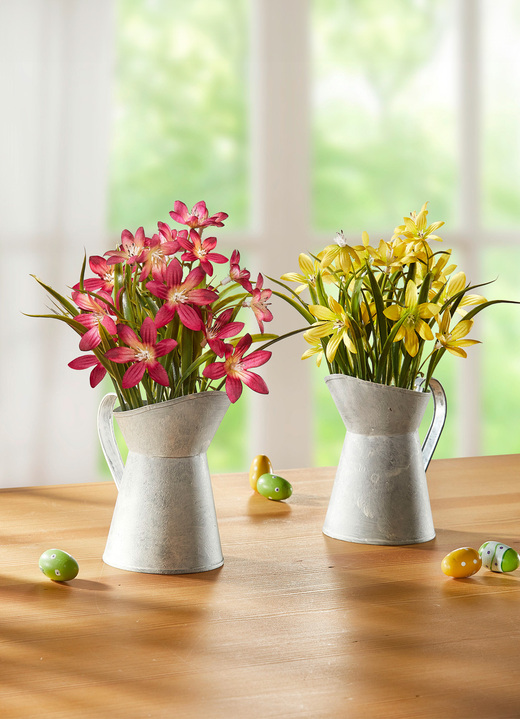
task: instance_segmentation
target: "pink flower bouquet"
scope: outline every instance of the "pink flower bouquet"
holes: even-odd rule
[[[225,388],[231,402],[235,402],[242,394],[242,383],[262,394],[269,393],[265,381],[250,369],[262,366],[272,354],[264,349],[248,352],[253,342],[277,339],[275,335],[264,335],[264,323],[273,319],[268,306],[272,290],[264,289],[262,274],[252,283],[249,271],[240,267],[240,254],[236,249],[229,259],[216,251],[217,237],[202,237],[209,227],[221,227],[228,214],[220,212],[210,216],[204,202],[198,202],[190,212],[184,202],[176,201],[170,216],[185,229],[174,229],[159,221],[157,234],[147,238],[142,227],[134,234],[124,229],[119,248],[88,258],[93,277],[85,278],[86,258],[83,264],[79,282],[72,288],[71,298],[66,298],[36,278],[55,301],[52,314],[32,316],[54,318],[65,322],[80,335],[79,349],[84,353],[68,364],[73,369],[91,369],[90,383],[93,388],[109,373],[123,411],[197,392]],[[236,319],[243,307],[254,313],[260,332],[252,335],[244,332],[245,323]],[[215,264],[226,268],[221,280],[214,279]]]

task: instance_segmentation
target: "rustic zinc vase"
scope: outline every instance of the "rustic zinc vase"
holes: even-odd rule
[[[118,494],[103,559],[109,565],[129,571],[162,574],[177,574],[202,572],[214,569],[224,564],[206,452],[230,404],[224,392],[210,391],[186,396],[128,411],[114,410],[116,394],[107,394],[101,402],[98,414],[98,430],[102,448],[118,490]],[[130,451],[124,465],[114,434],[113,417],[117,422]]]
[[[435,534],[425,473],[443,428],[446,415],[446,398],[440,382],[430,380],[431,391],[425,392],[378,384],[343,375],[335,374],[324,378],[346,428],[346,435],[323,528],[324,534],[336,539],[360,543],[383,545],[401,545],[425,542],[434,538]],[[431,396],[434,400],[434,413],[432,422],[422,447],[419,438],[418,429]]]

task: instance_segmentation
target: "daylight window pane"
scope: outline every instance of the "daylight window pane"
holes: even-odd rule
[[[390,231],[405,213],[419,208],[428,199],[436,215],[450,222],[455,219],[457,191],[457,106],[456,4],[446,0],[431,3],[418,0],[392,0],[382,3],[377,0],[312,0],[313,94],[312,138],[313,168],[313,227],[320,231],[373,229]]]
[[[191,206],[201,199],[205,200],[211,212],[224,211],[230,215],[227,228],[245,228],[248,223],[248,83],[248,1],[244,0],[192,0],[188,3],[181,0],[118,0],[117,7],[113,137],[111,161],[109,223],[115,233],[126,227],[133,230],[143,224],[147,231],[154,229],[158,220],[166,221],[176,199],[181,199]]]
[[[520,452],[519,410],[520,406],[520,357],[519,306],[498,304],[485,310],[479,318],[480,331],[476,338],[482,340],[483,366],[482,370],[483,384],[483,454],[503,454]],[[497,278],[494,284],[483,289],[489,298],[518,299],[518,268],[520,260],[520,249],[488,248],[483,255],[483,262],[488,276]]]
[[[482,152],[483,224],[489,228],[517,226],[520,221],[520,203],[518,199],[518,189],[520,182],[520,106],[518,100],[520,93],[520,4],[515,0],[503,0],[499,3],[489,0],[482,3],[483,13],[482,22],[483,36],[482,40],[483,56],[483,147]]]

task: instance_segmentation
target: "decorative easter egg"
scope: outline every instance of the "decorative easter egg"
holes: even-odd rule
[[[456,578],[468,577],[478,572],[482,565],[482,561],[478,551],[470,547],[463,547],[454,550],[444,557],[441,564],[442,571],[448,576]]]
[[[269,499],[277,501],[283,500],[289,498],[292,493],[292,486],[286,479],[271,473],[265,473],[259,477],[256,488],[259,493]]]
[[[79,571],[79,566],[77,561],[68,553],[62,550],[56,549],[48,549],[40,557],[39,562],[39,566],[42,572],[50,579],[54,581],[68,581],[74,579],[77,575]]]
[[[495,541],[487,541],[479,548],[479,554],[481,557],[483,566],[493,572],[505,573],[515,571],[520,565],[520,557],[517,551],[509,546],[503,543]]]
[[[257,484],[259,477],[263,475],[263,474],[272,473],[273,469],[272,465],[269,459],[266,455],[256,455],[252,461],[249,472],[249,479],[251,487],[257,492]]]

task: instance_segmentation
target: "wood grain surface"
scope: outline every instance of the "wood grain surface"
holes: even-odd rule
[[[0,490],[0,718],[7,719],[102,717],[258,718],[343,717],[355,719],[495,719],[520,717],[520,570],[507,576],[482,570],[472,578],[455,580],[442,575],[439,562],[450,550],[496,538],[520,549],[520,456],[510,456],[434,461],[427,472],[437,539],[410,547],[381,547],[339,542],[320,533],[335,472],[332,468],[283,471],[295,492],[288,502],[276,503],[252,493],[246,475],[216,475],[213,480],[225,565],[214,572],[180,576],[144,575],[113,569],[101,561],[116,494],[114,485],[106,483]],[[80,574],[66,585],[48,581],[38,569],[39,555],[51,546],[67,550],[79,560]]]

